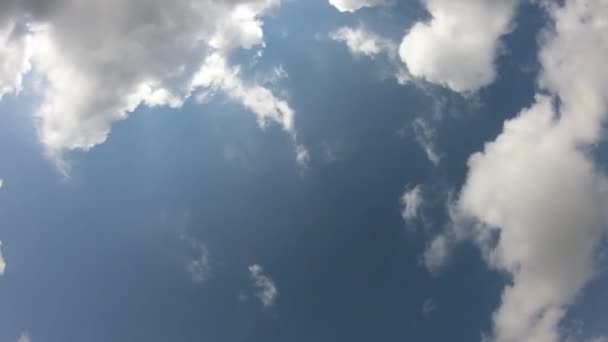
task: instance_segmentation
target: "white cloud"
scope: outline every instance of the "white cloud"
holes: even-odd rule
[[[31,340],[27,331],[23,332],[22,332],[17,341],[18,342],[31,342]]]
[[[31,52],[31,43],[29,37],[20,32],[24,29],[22,24],[15,20],[8,20],[5,22],[0,21],[0,50],[0,99],[6,94],[19,92],[22,88],[23,75],[29,71],[31,67],[29,60]]]
[[[492,82],[496,76],[494,62],[499,44],[499,38],[510,30],[512,20],[518,0],[499,0],[495,1],[479,0],[425,0],[424,2],[432,18],[429,22],[420,22],[414,25],[405,36],[399,50],[401,58],[413,76],[423,78],[430,82],[448,86],[454,91],[463,92],[474,91]]]
[[[548,98],[540,98],[533,107],[521,113],[519,117],[505,124],[504,131],[495,142],[487,145],[484,152],[471,157],[467,182],[461,193],[460,206],[465,213],[475,217],[485,224],[482,229],[500,231],[500,240],[488,257],[490,265],[513,274],[513,284],[504,290],[501,306],[495,315],[495,333],[498,341],[557,341],[557,325],[563,316],[567,306],[593,274],[593,253],[605,225],[604,211],[608,204],[604,178],[596,173],[592,162],[578,150],[574,142],[564,138],[554,120],[555,114]]]
[[[404,192],[401,198],[401,202],[402,208],[401,213],[403,218],[406,222],[414,219],[418,216],[418,212],[420,207],[423,203],[423,199],[422,194],[421,187],[418,185]]]
[[[1,190],[4,184],[4,181],[1,177],[0,180],[0,188]]]
[[[6,269],[6,262],[3,255],[2,250],[2,243],[0,240],[0,276],[4,274]]]
[[[341,12],[354,12],[362,8],[367,7],[371,7],[383,5],[387,4],[387,0],[329,0],[329,3]]]
[[[125,119],[138,105],[179,107],[194,89],[194,75],[211,59],[226,59],[235,48],[250,48],[264,45],[261,17],[280,4],[278,0],[181,0],[169,2],[157,0],[139,0],[133,1],[107,0],[74,1],[58,0],[51,2],[9,2],[2,5],[3,15],[0,19],[0,94],[18,90],[21,86],[21,78],[31,64],[36,74],[43,80],[42,103],[36,115],[39,136],[51,157],[61,162],[64,151],[77,149],[87,150],[105,141],[114,121]],[[287,130],[293,131],[293,112],[286,102],[278,100],[264,87],[253,85],[244,86],[236,73],[232,73],[224,82],[224,87],[230,87],[231,97],[259,115],[260,121],[277,120]]]
[[[199,71],[194,76],[192,83],[192,90],[202,87],[206,91],[212,91],[221,90],[229,96],[240,103],[248,109],[257,114],[259,124],[263,127],[273,122],[281,125],[285,131],[294,134],[294,112],[287,102],[278,98],[268,89],[257,84],[247,84],[239,77],[239,68],[230,68],[222,55],[218,53],[214,53],[207,57]]]
[[[387,59],[388,63],[395,78],[400,84],[405,84],[410,81],[410,76],[399,60],[398,49],[397,44],[391,40],[380,36],[368,30],[361,25],[355,28],[347,27],[342,27],[330,33],[329,36],[332,40],[345,43],[350,53],[355,56],[365,56],[374,59],[381,56]]]
[[[257,289],[256,295],[261,302],[264,307],[269,307],[273,306],[278,295],[278,291],[273,281],[269,277],[265,275],[262,266],[255,264],[248,267],[250,277],[253,282],[253,286]]]
[[[372,58],[380,54],[396,55],[397,47],[395,43],[366,30],[364,27],[360,26],[356,28],[344,27],[340,28],[329,35],[331,39],[345,43],[349,50],[354,55],[364,55]]]
[[[469,232],[480,246],[488,265],[511,274],[513,282],[504,289],[500,306],[494,314],[493,339],[498,342],[525,341],[557,341],[561,338],[558,326],[569,306],[597,270],[594,256],[599,243],[606,232],[608,199],[608,182],[585,151],[585,147],[598,141],[608,109],[608,71],[603,67],[608,48],[605,32],[608,28],[608,2],[601,0],[578,1],[568,0],[563,7],[548,4],[548,10],[555,22],[555,30],[546,37],[540,53],[542,67],[540,84],[560,99],[560,105],[557,109],[552,98],[538,94],[534,104],[506,123],[500,136],[486,145],[483,152],[474,154],[469,161],[469,174],[456,205],[461,214],[478,219]],[[462,232],[454,229],[439,236],[436,241],[462,239]],[[433,248],[433,243],[426,253],[444,258],[438,251],[447,249]],[[500,236],[496,242],[491,236]]]

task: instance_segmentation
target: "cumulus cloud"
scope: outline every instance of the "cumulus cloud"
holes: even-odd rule
[[[0,18],[0,39],[4,43],[0,49],[0,95],[21,89],[22,76],[31,68],[43,81],[42,102],[36,115],[39,137],[51,156],[60,161],[64,151],[77,149],[87,150],[106,140],[113,122],[123,119],[140,105],[179,107],[200,84],[193,81],[200,78],[200,70],[227,57],[237,48],[249,49],[255,46],[264,46],[261,17],[280,4],[278,0],[180,0],[171,2],[139,0],[134,1],[106,0],[75,1],[59,0],[49,2],[27,1],[10,1],[3,4],[4,15]],[[293,129],[293,112],[285,102],[278,100],[266,89],[260,86],[239,84],[238,73],[231,73],[222,80],[222,88],[231,88],[230,96],[261,117],[260,121],[275,120],[289,130]],[[250,89],[254,95],[246,94]]]
[[[406,222],[410,221],[414,219],[418,216],[418,212],[420,207],[423,203],[423,199],[422,194],[421,187],[418,185],[404,192],[401,198],[401,202],[402,208],[401,213],[403,218]]]
[[[522,341],[558,341],[561,337],[558,327],[569,306],[598,269],[594,257],[602,237],[606,235],[608,198],[608,180],[598,169],[585,148],[598,141],[608,110],[608,71],[603,66],[608,47],[605,33],[608,28],[608,2],[601,0],[577,1],[569,0],[561,7],[553,3],[546,6],[555,23],[554,29],[546,36],[539,55],[542,67],[539,83],[556,98],[538,94],[535,102],[513,119],[506,122],[499,137],[470,158],[468,176],[456,205],[461,214],[477,220],[469,232],[479,245],[489,265],[512,276],[512,281],[503,292],[500,306],[494,314],[493,340],[501,342]],[[437,241],[462,238],[462,232],[455,230],[438,236]],[[441,254],[438,250],[431,245],[427,253]]]
[[[0,188],[1,190],[4,184],[4,181],[1,177],[0,180]]]
[[[4,274],[6,269],[6,262],[3,255],[2,250],[2,243],[0,240],[0,276]]]
[[[513,274],[513,283],[504,290],[501,306],[495,315],[495,332],[498,341],[557,341],[557,325],[563,316],[567,306],[593,274],[593,253],[605,225],[604,213],[608,203],[604,178],[596,172],[592,162],[578,150],[574,142],[564,138],[554,120],[556,114],[549,98],[539,98],[537,103],[514,120],[507,122],[503,132],[495,142],[487,145],[484,152],[472,156],[469,162],[469,176],[461,194],[460,205],[464,212],[477,218],[484,224],[482,229],[497,229],[500,233],[500,240],[488,257],[490,265]]]
[[[362,8],[367,7],[371,7],[383,5],[387,4],[387,0],[329,0],[329,3],[341,12],[354,12]]]
[[[257,291],[256,294],[257,297],[261,302],[264,307],[269,307],[273,306],[278,295],[278,291],[272,279],[265,275],[262,266],[255,264],[248,267],[250,279],[252,280],[253,284]]]
[[[433,83],[444,85],[458,92],[466,92],[475,91],[482,87],[491,83],[496,77],[494,62],[499,45],[499,38],[510,30],[512,20],[518,0],[499,0],[495,1],[479,0],[425,0],[424,2],[431,17],[430,21],[416,23],[405,36],[399,49],[400,56],[411,74]]]

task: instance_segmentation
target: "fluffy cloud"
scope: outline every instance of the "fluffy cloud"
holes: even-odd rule
[[[362,8],[367,7],[372,7],[386,4],[388,0],[329,0],[329,3],[341,12],[354,12]]]
[[[139,105],[178,107],[200,85],[193,81],[200,78],[200,69],[206,69],[210,59],[226,58],[236,48],[250,48],[263,45],[262,23],[260,18],[278,5],[279,0],[180,0],[171,2],[139,0],[126,2],[118,0],[102,1],[97,0],[79,1],[58,0],[47,2],[30,1],[10,1],[3,4],[4,15],[0,19],[0,39],[4,43],[0,49],[0,94],[20,90],[23,75],[31,66],[43,82],[42,103],[36,115],[39,137],[52,157],[61,161],[63,151],[76,149],[87,150],[106,140],[113,122],[123,119]],[[265,87],[236,84],[238,73],[222,76],[223,87],[231,87],[230,96],[261,117],[260,121],[275,120],[289,130],[293,130],[293,112],[285,102],[278,100]],[[255,95],[247,96],[250,89]]]
[[[605,227],[604,211],[608,204],[605,179],[595,171],[593,164],[577,147],[573,141],[565,139],[554,119],[556,115],[549,98],[543,97],[531,108],[522,112],[519,117],[506,123],[503,133],[494,142],[487,145],[484,152],[472,156],[469,162],[469,176],[461,194],[460,207],[467,214],[475,217],[485,224],[480,229],[499,231],[500,239],[488,257],[490,265],[513,274],[513,283],[504,290],[501,306],[494,316],[496,338],[500,341],[558,341],[557,325],[563,316],[567,306],[594,273],[593,253]]]
[[[401,202],[402,208],[401,213],[403,218],[406,222],[414,219],[418,216],[418,211],[423,202],[421,187],[420,186],[416,186],[404,192],[401,198]]]
[[[261,302],[264,307],[268,307],[273,306],[278,295],[278,291],[273,281],[269,277],[265,275],[262,266],[255,264],[248,267],[249,275],[253,283],[253,285],[257,290],[256,295]]]
[[[506,123],[500,136],[494,141],[486,145],[483,152],[474,154],[469,161],[469,174],[456,205],[460,214],[477,219],[470,233],[481,248],[489,265],[512,275],[512,283],[504,289],[500,306],[495,313],[493,339],[497,341],[558,341],[560,337],[558,326],[568,307],[596,271],[594,256],[602,237],[607,233],[608,182],[588,154],[585,147],[598,141],[608,109],[608,71],[603,66],[608,47],[605,33],[608,28],[608,2],[601,0],[576,1],[568,0],[564,6],[546,5],[555,23],[554,31],[548,35],[540,52],[542,67],[540,84],[559,99],[559,106],[548,96],[538,94],[534,104]],[[436,239],[426,253],[441,257],[429,260],[439,263],[449,247],[449,241],[463,238],[462,230],[452,229]]]
[[[0,276],[4,274],[5,272],[6,266],[6,262],[3,255],[2,250],[2,243],[0,240]]]
[[[509,31],[518,0],[499,0],[495,1],[479,0],[425,0],[424,2],[432,18],[429,22],[419,22],[412,27],[403,39],[399,51],[401,58],[413,76],[423,78],[430,82],[448,86],[454,91],[463,92],[474,91],[492,82],[496,76],[494,64],[500,37]]]

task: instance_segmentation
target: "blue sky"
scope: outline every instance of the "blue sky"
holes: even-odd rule
[[[608,302],[605,241],[608,224],[608,187],[603,126],[608,112],[608,74],[602,62],[608,51],[607,27],[608,3],[602,0],[533,1],[363,0],[180,0],[172,4],[159,1],[9,1],[0,1],[0,341],[227,341],[606,341],[608,332],[604,321]]]

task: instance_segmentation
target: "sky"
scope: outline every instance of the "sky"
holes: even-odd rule
[[[608,0],[191,0],[0,0],[0,342],[142,341],[225,342],[371,341],[608,342],[608,187],[605,122],[608,117]]]

